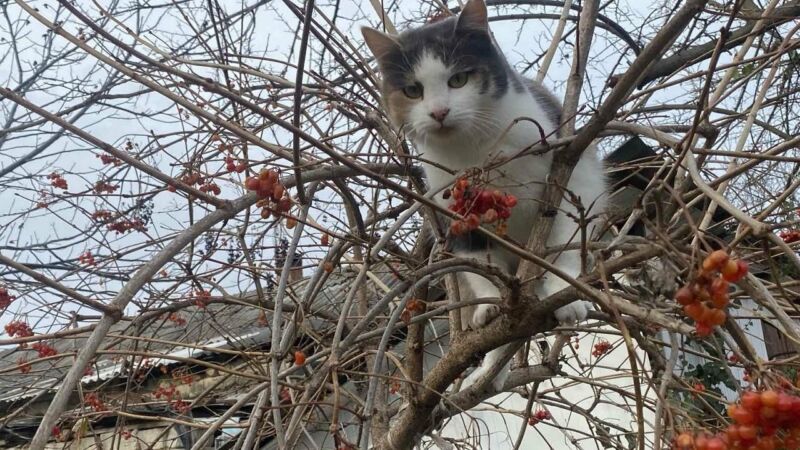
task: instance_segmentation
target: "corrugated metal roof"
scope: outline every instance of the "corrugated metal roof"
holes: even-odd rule
[[[154,367],[176,364],[175,357],[188,357],[195,358],[212,353],[217,349],[246,350],[269,344],[271,333],[269,326],[259,323],[260,308],[228,303],[211,303],[206,308],[192,307],[181,310],[180,315],[187,322],[183,326],[163,318],[143,326],[133,325],[129,322],[118,322],[112,328],[100,349],[145,352],[156,354],[148,363]],[[71,358],[67,357],[32,364],[32,370],[25,375],[18,370],[17,361],[21,356],[30,361],[37,358],[37,353],[29,347],[25,349],[17,348],[0,352],[0,404],[30,398],[55,388],[71,366]],[[338,317],[343,300],[352,284],[355,273],[351,270],[340,270],[331,275],[317,296],[304,323],[316,332],[323,332],[335,324],[319,317]],[[119,358],[112,354],[99,355],[92,365],[93,372],[82,378],[82,383],[92,383],[127,375],[126,358]],[[382,292],[399,281],[396,273],[382,264],[371,270],[372,288]],[[76,352],[89,336],[89,332],[48,342],[60,353]],[[300,280],[289,288],[297,298],[304,292],[307,280]],[[258,298],[256,292],[248,292],[237,299],[254,305]],[[292,304],[288,296],[287,303]]]

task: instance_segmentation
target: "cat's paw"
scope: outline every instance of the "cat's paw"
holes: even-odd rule
[[[483,327],[500,314],[500,309],[499,305],[493,304],[481,304],[476,307],[472,317],[472,326],[474,329]]]
[[[586,302],[579,300],[560,308],[555,311],[555,316],[561,324],[573,324],[582,321],[587,317],[589,309]]]

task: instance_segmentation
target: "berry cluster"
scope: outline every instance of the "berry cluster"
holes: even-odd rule
[[[161,399],[164,398],[165,400],[172,401],[174,398],[179,397],[179,393],[178,393],[175,385],[169,384],[168,388],[163,386],[163,385],[158,387],[154,393],[154,397],[157,399]]]
[[[97,394],[93,392],[89,392],[84,397],[84,401],[90,408],[96,412],[105,411],[106,408],[103,402]]]
[[[59,174],[53,171],[48,177],[50,180],[52,187],[59,188],[64,190],[68,189],[67,181]]]
[[[180,414],[184,414],[188,412],[191,407],[190,403],[179,398],[173,401],[172,401],[170,405],[172,409]]]
[[[676,301],[683,306],[684,313],[696,322],[696,334],[701,337],[708,336],[713,332],[713,328],[724,323],[727,316],[724,309],[729,304],[729,282],[736,282],[743,278],[748,272],[748,266],[745,261],[732,259],[725,250],[717,250],[708,255],[703,261],[701,270],[692,282],[678,290],[675,297]]]
[[[106,228],[110,231],[114,231],[118,234],[123,234],[132,230],[146,232],[147,228],[145,227],[144,222],[140,219],[136,218],[131,220],[125,219],[121,219],[115,222],[108,223]]]
[[[678,450],[726,450],[728,447],[724,438],[717,436],[711,436],[704,432],[696,435],[686,432],[684,432],[677,436],[673,445],[673,449]]]
[[[466,218],[453,221],[450,227],[451,234],[460,235],[479,227],[481,223],[498,223],[496,230],[500,235],[505,234],[506,225],[504,221],[511,216],[511,209],[517,205],[517,198],[510,194],[505,194],[497,189],[492,191],[473,186],[468,178],[461,177],[456,182],[453,188],[444,192],[444,199],[452,198],[453,202],[448,208]]]
[[[540,409],[535,412],[528,420],[528,425],[534,426],[543,421],[546,420],[552,419],[552,415],[549,411]]]
[[[81,264],[90,265],[95,265],[95,260],[91,252],[92,251],[86,251],[80,255],[78,259]]]
[[[102,180],[96,182],[94,188],[94,192],[98,194],[111,193],[115,192],[118,188],[118,186],[114,185]]]
[[[210,301],[210,292],[203,289],[195,291],[193,296],[195,305],[200,308],[206,308],[206,307]]]
[[[4,287],[0,287],[0,309],[4,309],[8,307],[15,299],[15,297],[9,294],[8,290]]]
[[[190,408],[190,403],[183,400],[182,399],[174,384],[169,384],[168,387],[159,386],[154,393],[154,397],[157,399],[162,399],[162,398],[170,403],[170,407],[177,412],[183,414],[187,412]]]
[[[99,222],[103,221],[107,221],[113,217],[113,213],[111,211],[105,210],[98,210],[92,213],[92,219]]]
[[[601,341],[594,345],[594,348],[591,354],[595,357],[599,357],[607,353],[611,350],[612,346],[609,342],[605,340],[601,340]]]
[[[41,358],[58,355],[58,351],[52,346],[44,342],[37,342],[31,345],[31,347],[33,350],[37,351],[38,356]]]
[[[779,233],[779,237],[786,243],[788,244],[800,241],[800,230],[790,230]]]
[[[25,357],[21,357],[17,359],[17,366],[20,372],[20,373],[25,374],[29,373],[32,369],[32,367]]]
[[[417,299],[410,299],[406,304],[404,310],[401,314],[401,320],[408,326],[413,315],[424,312],[426,307],[425,303],[421,300]]]
[[[102,153],[104,154],[97,154],[96,157],[99,158],[104,165],[113,164],[114,166],[118,166],[122,164],[122,160],[118,158],[108,154]]]
[[[6,332],[11,338],[18,337],[20,338],[33,336],[34,334],[32,330],[28,324],[24,322],[20,321],[12,321],[6,324],[4,328]]]
[[[260,216],[264,219],[268,219],[272,213],[277,217],[288,212],[291,206],[291,201],[287,194],[285,187],[281,182],[277,171],[270,169],[262,169],[257,177],[248,177],[245,181],[245,188],[256,193],[259,200],[256,205],[262,208]],[[296,223],[296,218],[294,224],[290,226],[287,219],[287,228],[292,228]]]
[[[800,396],[774,390],[746,391],[737,403],[728,406],[728,414],[733,422],[724,432],[711,435],[705,432],[694,433],[684,432],[678,435],[673,444],[673,450],[795,450],[800,448]]]
[[[182,326],[186,325],[187,321],[178,314],[176,313],[171,313],[166,319],[172,322],[178,326]]]
[[[213,182],[208,182],[200,185],[199,189],[200,191],[205,193],[209,193],[209,192],[215,195],[220,195],[221,191],[220,187],[215,183]]]
[[[751,448],[755,445],[757,449],[770,450],[782,448],[787,449],[795,449],[800,448],[800,397],[789,393],[772,390],[759,391],[748,391],[742,395],[738,404],[729,405],[728,413],[735,423],[727,428],[728,448],[734,450]]]
[[[238,173],[242,173],[246,170],[247,166],[243,161],[236,163],[235,159],[231,156],[226,156],[225,159],[226,166],[226,170],[230,173],[234,172]]]

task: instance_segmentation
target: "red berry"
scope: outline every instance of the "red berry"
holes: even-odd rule
[[[758,430],[756,426],[752,424],[741,424],[739,427],[739,434],[742,440],[746,440],[747,441],[755,439],[758,433]]]
[[[732,417],[735,422],[740,425],[752,425],[756,423],[756,418],[752,412],[746,409],[742,408],[736,408],[733,413]],[[742,431],[740,428],[740,434]]]
[[[682,305],[688,305],[695,302],[695,297],[691,289],[687,287],[683,287],[678,290],[675,297],[677,302]]]
[[[708,450],[725,450],[727,449],[727,445],[722,439],[718,437],[714,437],[708,441],[706,448]]]
[[[706,337],[712,334],[713,332],[713,327],[707,324],[703,323],[697,323],[696,326],[695,332],[697,336],[702,337]]]
[[[255,177],[248,177],[245,182],[245,186],[247,190],[254,191],[259,189],[260,183],[259,179]]]
[[[504,197],[504,202],[503,200],[504,205],[508,207],[508,208],[512,208],[516,206],[518,201],[516,197],[511,194],[509,194]]]
[[[753,411],[757,411],[761,406],[761,397],[758,393],[751,391],[746,391],[741,397],[741,406],[748,410]]]
[[[294,363],[299,366],[304,364],[306,360],[306,355],[301,351],[296,351],[294,354]]]
[[[480,225],[480,219],[475,213],[467,215],[466,220],[466,224],[469,230],[472,230],[477,229]]]

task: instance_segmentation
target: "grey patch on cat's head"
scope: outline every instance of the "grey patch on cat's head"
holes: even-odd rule
[[[546,111],[548,115],[555,124],[560,124],[562,111],[560,102],[558,100],[549,90],[540,83],[534,80],[529,80],[529,90],[540,106]]]
[[[383,80],[382,88],[385,101],[391,115],[403,117],[402,110],[410,108],[409,99],[403,98],[402,89],[418,82],[415,78],[415,70],[423,59],[431,57],[438,60],[454,73],[467,71],[479,84],[481,95],[488,95],[495,100],[501,97],[508,91],[510,82],[517,91],[524,91],[524,87],[514,75],[504,57],[492,40],[489,31],[485,5],[482,0],[470,0],[458,17],[451,17],[404,32],[398,36],[391,36],[369,28],[362,29],[366,43],[378,61]]]

